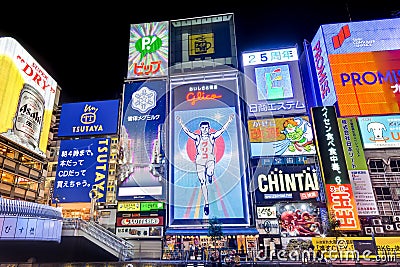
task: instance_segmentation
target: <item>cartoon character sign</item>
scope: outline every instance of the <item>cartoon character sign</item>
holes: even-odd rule
[[[286,139],[276,143],[275,146],[279,147],[280,155],[287,150],[291,152],[297,152],[295,151],[301,152],[305,151],[306,152],[311,152],[312,149],[314,149],[312,129],[311,124],[307,121],[300,117],[293,118],[289,118],[284,121],[283,125],[284,129],[280,132],[285,135]]]
[[[311,124],[307,116],[302,116],[300,117],[272,118],[253,120],[248,120],[248,125],[250,137],[251,151],[252,157],[264,156],[309,155],[317,154],[314,143],[314,138]]]
[[[280,220],[281,234],[283,237],[306,236],[319,236],[321,232],[320,231],[321,225],[318,218],[317,214],[310,210],[315,210],[312,205],[305,205],[303,204],[298,207],[300,205],[287,205],[280,209],[284,211],[280,215]]]

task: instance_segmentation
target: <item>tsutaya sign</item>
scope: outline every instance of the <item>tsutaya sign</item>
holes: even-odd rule
[[[318,154],[322,167],[322,172],[326,188],[327,202],[327,206],[331,212],[329,216],[333,216],[340,221],[340,230],[360,230],[360,224],[352,187],[350,182],[345,160],[343,148],[341,142],[336,113],[334,106],[325,106],[323,107],[315,107],[311,108],[311,112],[313,119],[314,131],[316,135],[317,147]]]

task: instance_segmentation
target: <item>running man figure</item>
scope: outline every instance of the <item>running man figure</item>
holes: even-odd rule
[[[181,126],[184,132],[191,138],[195,141],[196,151],[196,157],[195,159],[197,175],[201,186],[201,189],[204,200],[204,214],[207,215],[209,214],[209,208],[208,193],[207,180],[211,185],[215,167],[216,160],[215,153],[214,149],[216,140],[228,127],[234,118],[234,114],[231,114],[229,117],[227,122],[223,125],[221,129],[213,133],[210,133],[210,123],[207,121],[202,121],[199,126],[200,134],[195,133],[190,131],[183,123],[182,119],[178,115],[176,118],[177,121]]]

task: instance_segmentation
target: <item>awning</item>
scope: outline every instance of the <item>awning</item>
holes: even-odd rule
[[[165,235],[174,235],[191,236],[195,235],[196,236],[205,236],[209,233],[207,228],[202,229],[176,228],[168,228],[165,233]],[[226,228],[222,227],[222,232],[224,236],[229,235],[258,235],[259,233],[257,229],[255,228],[244,228],[246,227],[240,228],[241,227],[233,228]]]

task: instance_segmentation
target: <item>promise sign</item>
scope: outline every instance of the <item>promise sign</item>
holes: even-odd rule
[[[340,230],[347,230],[349,231],[360,230],[360,224],[354,196],[347,169],[342,145],[340,135],[335,108],[332,106],[325,106],[323,107],[315,107],[311,108],[312,119],[317,146],[317,151],[322,167],[321,171],[323,176],[326,189],[327,201],[327,205],[333,216],[340,221]]]

